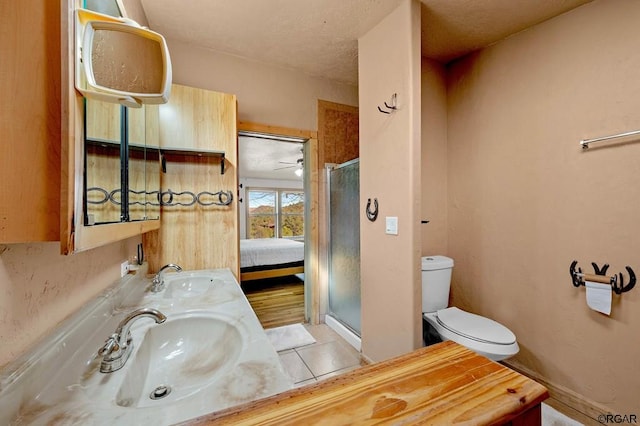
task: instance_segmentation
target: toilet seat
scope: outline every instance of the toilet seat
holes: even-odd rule
[[[424,319],[433,327],[443,340],[450,340],[460,344],[475,352],[495,361],[499,361],[511,357],[520,351],[514,335],[510,330],[501,324],[487,318],[464,311],[454,307],[445,309],[423,314]]]
[[[455,307],[449,308],[437,311],[437,321],[444,327],[452,332],[476,341],[491,344],[509,345],[515,343],[516,339],[515,335],[507,328],[501,324],[488,318],[467,312]]]

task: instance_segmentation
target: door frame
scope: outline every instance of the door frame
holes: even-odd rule
[[[304,169],[305,191],[305,203],[309,202],[309,218],[305,218],[305,278],[304,282],[305,300],[305,320],[314,325],[320,323],[320,300],[318,279],[319,275],[319,190],[318,135],[316,131],[284,127],[246,121],[238,121],[237,131],[251,132],[281,136],[298,137],[307,139],[305,146],[305,165]]]

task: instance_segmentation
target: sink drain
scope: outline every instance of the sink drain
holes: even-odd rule
[[[161,399],[165,397],[170,394],[171,390],[171,387],[164,385],[160,385],[151,392],[149,396],[153,400]]]

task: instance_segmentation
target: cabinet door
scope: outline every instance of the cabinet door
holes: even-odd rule
[[[14,243],[59,240],[60,226],[60,179],[61,139],[60,73],[61,61],[58,30],[60,23],[60,16],[53,2],[26,0],[22,1],[3,1],[0,10],[2,16],[0,54],[0,91],[4,99],[0,111],[0,133],[2,137],[0,159],[0,243]]]
[[[230,138],[237,138],[236,131],[236,116],[235,95],[232,95],[174,84],[171,91],[170,101],[166,104],[160,105],[160,148],[169,148],[189,150],[217,150],[224,151],[228,149],[227,142]]]
[[[85,173],[86,190],[85,199],[85,225],[92,225],[152,219],[159,219],[159,209],[158,192],[160,188],[159,178],[158,129],[158,105],[144,105],[140,108],[124,108],[117,104],[89,99],[85,99],[86,108]],[[127,159],[121,158],[122,132],[125,116],[127,120],[127,131],[126,140],[128,144]],[[128,180],[127,185],[122,186],[123,166],[128,170],[124,175]],[[124,194],[121,188],[127,188],[128,204],[123,206]],[[151,143],[147,147],[147,139]]]
[[[151,272],[165,264],[176,263],[186,269],[230,268],[239,279],[238,240],[238,202],[236,196],[238,183],[237,170],[237,137],[236,96],[188,87],[173,85],[169,103],[160,106],[160,139],[167,170],[161,174],[161,188],[165,193],[169,190],[176,194],[172,201],[189,205],[162,205],[162,224],[159,231],[145,234],[143,238]],[[205,203],[190,203],[194,200],[187,193],[199,194],[205,192],[214,193],[218,191],[231,191],[235,197],[229,206],[205,205],[211,197],[204,196]],[[224,160],[220,156],[198,155],[198,151],[221,151],[225,153]],[[225,161],[225,173],[221,174],[220,161]]]
[[[85,179],[86,185],[84,201],[85,205],[83,213],[85,225],[116,223],[122,221],[121,196],[121,129],[122,121],[120,105],[85,98],[85,117],[86,129],[85,152]]]
[[[76,0],[65,0],[59,3],[62,13],[60,25],[61,42],[59,50],[49,49],[57,55],[58,66],[36,63],[43,66],[19,67],[18,69],[62,69],[62,80],[57,90],[61,91],[62,109],[58,108],[58,125],[51,128],[59,129],[61,136],[56,139],[59,148],[58,167],[61,176],[57,179],[50,171],[51,167],[44,167],[37,161],[31,166],[47,172],[48,182],[56,182],[57,190],[48,192],[57,196],[62,218],[58,215],[57,228],[62,254],[69,254],[101,246],[160,228],[159,220],[139,220],[126,222],[129,203],[125,202],[129,192],[123,192],[123,181],[126,168],[121,166],[124,156],[112,156],[108,150],[119,145],[124,138],[121,134],[122,112],[119,105],[95,101],[90,103],[85,116],[84,100],[74,85],[75,43],[73,25],[75,21],[74,13],[78,5]],[[145,107],[134,111],[132,121],[132,133],[126,135],[126,140],[138,145],[138,149],[144,149],[146,134],[157,134],[146,129],[145,115],[148,111]],[[146,163],[135,167],[133,177],[144,184],[147,175]],[[26,3],[25,18],[33,18],[31,0],[15,4]],[[31,87],[38,92],[49,93],[39,86],[13,84],[17,87]],[[57,82],[52,78],[35,78],[30,74],[28,80]],[[21,96],[20,99],[31,99],[42,103],[42,96]],[[15,33],[30,40],[34,38],[29,31]],[[142,209],[136,218],[149,218],[147,211]],[[60,19],[60,14],[51,14],[53,22]],[[52,163],[55,151],[47,154]],[[29,133],[23,133],[23,139],[30,140]],[[116,215],[113,209],[120,206],[120,214]],[[46,116],[38,110],[34,109],[34,114]],[[142,202],[147,200],[134,198],[134,202]],[[158,164],[158,156],[156,152],[154,161]],[[99,188],[86,192],[87,188]],[[18,29],[25,26],[19,22]],[[55,89],[56,84],[51,84],[50,88]],[[38,174],[39,181],[45,181]],[[55,95],[46,98],[55,99]],[[91,204],[91,209],[84,205]],[[110,197],[107,201],[105,193]],[[52,110],[51,117],[55,117]]]

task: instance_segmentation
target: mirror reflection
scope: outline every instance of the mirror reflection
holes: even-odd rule
[[[159,219],[160,213],[160,205],[157,194],[160,187],[160,168],[158,120],[159,110],[158,105],[145,105],[141,108],[128,108],[128,145],[129,149],[128,156],[129,220],[134,221],[152,219]]]
[[[115,17],[120,17],[125,16],[124,10],[123,6],[120,1],[116,0],[84,0],[82,7],[86,9],[90,10]]]
[[[159,105],[152,105],[148,104],[144,106],[145,114],[145,152],[146,158],[144,164],[145,186],[146,190],[145,199],[145,211],[146,219],[160,219],[160,196],[159,196],[161,185],[160,181],[161,177],[161,166],[159,134]]]
[[[85,98],[85,173],[84,224],[88,226],[101,224],[156,219],[160,218],[160,204],[157,196],[160,186],[160,158],[158,146],[158,105],[146,105],[141,108],[128,108],[116,104]]]
[[[85,225],[91,225],[118,222],[122,221],[121,194],[121,126],[121,105],[86,99],[85,104],[85,213],[84,221]]]
[[[146,204],[145,209],[146,219],[149,220],[160,219],[160,204],[159,200],[160,186],[160,152],[158,148],[153,148],[147,147],[145,165],[145,174],[147,191],[145,197]]]

